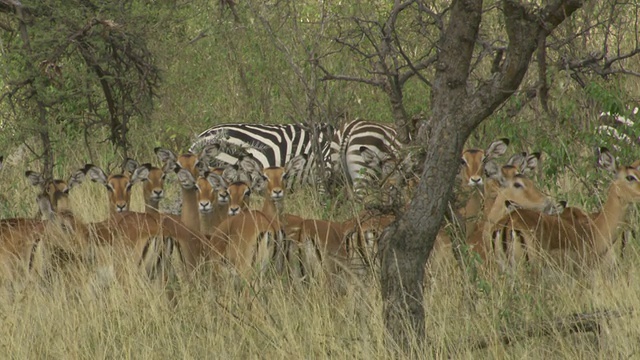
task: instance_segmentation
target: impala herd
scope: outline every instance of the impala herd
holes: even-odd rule
[[[16,218],[0,220],[0,262],[4,279],[22,272],[49,271],[46,258],[54,255],[62,261],[91,261],[91,249],[97,246],[117,248],[139,265],[150,278],[166,283],[175,275],[176,256],[188,279],[205,263],[213,264],[215,270],[245,279],[272,273],[305,282],[324,274],[328,280],[340,273],[359,272],[375,263],[378,236],[396,217],[367,210],[344,222],[310,219],[285,212],[286,182],[290,175],[301,170],[308,159],[303,155],[295,156],[283,167],[264,167],[251,156],[241,157],[235,165],[215,168],[209,166],[217,151],[216,146],[207,146],[199,154],[189,153],[178,155],[168,149],[156,148],[155,152],[163,167],[157,167],[127,159],[120,174],[108,174],[95,165],[88,164],[73,174],[68,181],[46,179],[32,170],[25,173],[30,183],[40,189],[36,200],[42,219]],[[508,139],[499,139],[485,149],[468,149],[463,152],[455,210],[469,248],[477,253],[487,266],[494,264],[504,271],[523,263],[544,264],[548,258],[569,260],[575,266],[590,267],[612,258],[617,229],[624,220],[628,205],[640,201],[640,161],[619,169],[611,153],[603,147],[597,160],[600,166],[616,174],[601,211],[591,214],[562,202],[556,203],[543,193],[527,175],[536,171],[541,154],[515,153],[500,167],[497,159],[505,153],[509,144]],[[69,201],[69,193],[87,179],[103,185],[106,189],[110,212],[108,219],[95,223],[84,223],[75,217]],[[416,178],[406,179],[392,157],[384,158],[370,154],[363,146],[362,157],[385,181],[377,190],[391,198],[399,191],[406,200]],[[158,211],[159,203],[165,196],[164,184],[165,176],[176,173],[181,189],[182,208],[179,216]],[[131,190],[138,183],[142,184],[146,212],[130,212]],[[437,236],[434,251],[438,254],[452,254],[450,235],[443,228]],[[253,193],[262,194],[264,198],[261,210],[250,208],[249,199]],[[57,240],[61,235],[74,239],[70,245]]]

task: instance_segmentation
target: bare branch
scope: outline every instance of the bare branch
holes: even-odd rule
[[[361,78],[359,77],[344,75],[336,75],[332,74],[322,66],[318,64],[318,68],[326,75],[319,79],[323,81],[337,80],[362,83],[370,85],[381,88],[385,86],[385,82],[381,80]]]

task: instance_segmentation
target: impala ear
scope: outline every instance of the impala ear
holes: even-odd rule
[[[154,151],[160,160],[162,162],[166,164],[167,163],[171,161],[171,162],[176,163],[177,161],[177,157],[175,153],[174,153],[170,150],[159,147],[155,147]]]
[[[616,159],[606,147],[601,147],[597,149],[597,156],[598,154],[596,166],[604,170],[615,173],[617,170]]]
[[[238,164],[241,169],[250,174],[257,173],[263,173],[263,167],[261,163],[251,155],[246,155],[239,157]]]
[[[200,151],[199,156],[200,160],[206,159],[207,163],[209,161],[207,160],[214,158],[220,151],[220,145],[218,144],[210,144],[205,147]]]
[[[78,170],[70,176],[70,178],[68,182],[68,185],[69,189],[81,184],[85,179],[85,170],[84,172],[82,168],[81,170]]]
[[[43,176],[40,173],[32,171],[27,171],[26,170],[25,175],[33,186],[38,186],[43,185],[45,184],[45,180]]]
[[[252,190],[253,191],[257,193],[261,193],[266,187],[267,179],[262,173],[253,172],[255,173],[249,173],[251,174],[247,177],[250,177],[251,181],[249,183]]]
[[[561,200],[554,204],[550,204],[548,207],[543,210],[543,213],[550,215],[558,215],[563,213],[567,206],[567,201]]]
[[[209,172],[206,177],[207,181],[210,183],[214,190],[219,191],[220,189],[227,188],[228,184],[225,178],[224,177],[212,172]]]
[[[304,154],[300,154],[290,159],[288,163],[285,166],[285,173],[290,173],[293,171],[299,171],[303,169],[305,165],[307,160],[307,156]]]
[[[500,168],[496,162],[492,160],[491,160],[484,164],[484,173],[485,177],[489,179],[500,180],[501,174]]]
[[[506,209],[509,213],[522,208],[520,205],[513,201],[509,200],[505,200],[505,205]]]
[[[184,189],[191,189],[195,188],[196,180],[189,170],[180,168],[176,173],[178,179],[181,185]]]
[[[485,151],[485,158],[486,160],[501,156],[505,153],[510,142],[508,138],[503,138],[493,142],[489,146]]]
[[[91,181],[99,183],[106,186],[108,185],[108,178],[104,171],[100,168],[94,165],[88,164],[85,168],[86,170],[86,175]]]
[[[526,160],[527,154],[526,152],[519,152],[521,153],[516,153],[511,156],[507,161],[505,165],[510,165],[515,167],[520,168],[522,167]]]
[[[138,167],[133,170],[130,180],[131,184],[134,184],[140,181],[147,181],[150,174],[150,164],[145,164],[143,165]]]
[[[521,164],[520,171],[521,173],[532,172],[536,170],[539,165],[541,154],[540,152],[536,152],[526,156],[525,160],[522,165]]]
[[[122,169],[123,167],[123,172],[125,172],[129,174],[133,174],[139,166],[138,162],[131,158],[127,158],[124,163]]]
[[[237,181],[238,181],[241,176],[241,171],[238,170],[238,166],[226,166],[222,172],[222,177],[227,183],[231,183]]]

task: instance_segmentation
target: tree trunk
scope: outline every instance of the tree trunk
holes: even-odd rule
[[[504,62],[498,73],[480,84],[474,91],[469,91],[468,78],[482,13],[482,0],[454,0],[451,7],[449,23],[439,43],[439,52],[432,92],[432,115],[430,121],[419,129],[417,143],[426,150],[424,168],[418,188],[407,211],[382,237],[383,254],[381,278],[385,325],[392,340],[408,354],[417,349],[412,344],[422,347],[425,337],[423,294],[424,266],[433,247],[436,235],[439,230],[459,165],[459,158],[468,137],[477,126],[517,90],[529,66],[540,35],[546,36],[565,19],[583,5],[581,0],[558,0],[540,9],[533,9],[513,0],[503,0],[502,7],[509,44]]]
[[[389,77],[387,80],[386,91],[389,97],[395,127],[399,141],[406,144],[409,143],[414,132],[413,125],[404,106],[402,85],[398,83],[397,75],[393,78]]]

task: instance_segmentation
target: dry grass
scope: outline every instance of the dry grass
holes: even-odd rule
[[[4,322],[0,334],[0,354],[21,358],[231,358],[395,358],[398,354],[385,346],[379,284],[371,278],[350,281],[345,292],[325,286],[315,286],[308,289],[295,288],[278,279],[245,284],[211,275],[206,265],[191,284],[180,280],[172,284],[178,295],[178,305],[174,308],[169,304],[160,285],[150,283],[134,265],[103,249],[104,255],[98,265],[72,265],[44,279],[36,275],[3,285],[0,301],[0,315]],[[425,288],[425,302],[429,348],[417,350],[424,358],[598,358],[632,358],[639,355],[640,347],[640,328],[636,312],[601,322],[601,333],[531,337],[526,335],[527,328],[548,325],[571,314],[607,309],[623,312],[640,307],[637,263],[640,258],[635,240],[612,274],[596,274],[592,278],[579,280],[549,268],[542,277],[534,281],[525,271],[513,276],[492,274],[474,283],[449,259],[435,269]],[[106,216],[106,196],[103,189],[94,184],[85,184],[73,191],[72,202],[84,221],[94,221]],[[290,199],[290,211],[319,217],[324,213],[320,207],[309,208],[310,198],[303,191]],[[140,209],[142,201],[137,189],[134,195],[134,209]],[[508,346],[500,342],[505,335],[519,339]],[[473,350],[480,343],[488,345],[485,349]]]

